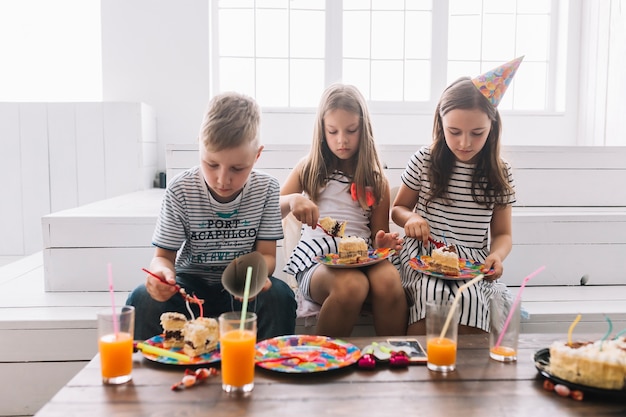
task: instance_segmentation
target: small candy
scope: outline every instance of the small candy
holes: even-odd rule
[[[195,370],[190,369],[186,369],[183,377],[181,381],[173,385],[172,385],[171,389],[175,391],[180,390],[187,388],[190,388],[211,376],[215,376],[220,373],[214,368],[199,368]]]
[[[573,399],[578,401],[582,401],[584,396],[583,392],[578,390],[573,390],[572,392],[571,390],[570,397]]]
[[[374,369],[376,364],[375,357],[371,354],[365,354],[358,360],[358,364],[359,368],[366,369]]]
[[[566,386],[561,384],[557,384],[554,386],[554,390],[558,395],[566,397],[570,395],[571,390]]]
[[[553,382],[547,379],[545,379],[543,384],[543,388],[548,391],[553,391],[555,386]]]
[[[407,367],[409,364],[409,358],[405,351],[396,351],[391,353],[391,356],[389,360],[390,361],[389,363],[391,367]]]
[[[193,386],[196,382],[197,378],[193,375],[186,375],[182,378],[182,382],[183,386],[187,388]]]

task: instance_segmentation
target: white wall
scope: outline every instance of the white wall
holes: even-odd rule
[[[0,137],[2,144],[0,155],[0,177],[3,181],[3,198],[0,204],[0,256],[19,256],[43,250],[42,227],[42,216],[122,194],[152,187],[156,169],[156,142],[155,115],[149,106],[139,103],[0,103]]]
[[[103,101],[116,101],[144,102],[152,106],[157,115],[158,155],[158,166],[163,170],[165,166],[165,143],[191,143],[196,140],[202,115],[210,97],[209,68],[208,0],[173,1],[169,0],[102,0]]]

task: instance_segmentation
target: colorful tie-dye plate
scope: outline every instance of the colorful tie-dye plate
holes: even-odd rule
[[[310,335],[291,335],[287,336],[281,336],[259,342],[256,346],[256,363],[259,367],[277,372],[290,373],[310,373],[327,371],[347,367],[357,362],[361,355],[360,349],[354,345],[344,341],[324,336]]]
[[[221,359],[219,348],[219,343],[218,346],[214,351],[195,357],[191,362],[178,361],[180,360],[174,358],[141,352],[146,359],[163,364],[188,366],[208,364],[220,361]],[[163,348],[163,335],[157,335],[145,341],[145,343],[156,347]],[[167,350],[177,353],[184,353],[182,348],[171,348]]]
[[[485,267],[482,263],[475,261],[461,258],[459,259],[460,275],[456,276],[447,275],[432,269],[430,265],[432,257],[425,255],[409,259],[409,265],[414,269],[424,274],[438,278],[450,280],[459,280],[472,279],[482,273],[481,270]],[[495,271],[492,269],[483,275],[487,276],[492,275]]]
[[[363,259],[356,263],[344,263],[337,253],[332,253],[315,257],[313,260],[324,265],[335,268],[356,268],[374,265],[375,264],[395,254],[395,250],[388,248],[380,248],[368,251],[368,258]]]

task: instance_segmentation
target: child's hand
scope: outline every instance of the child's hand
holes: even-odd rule
[[[503,272],[503,266],[502,261],[498,255],[494,254],[490,254],[485,260],[484,264],[485,266],[481,272],[485,273],[489,271],[490,269],[494,268],[494,274],[484,277],[484,280],[488,281],[492,281],[497,279],[501,277]]]
[[[402,249],[403,239],[398,236],[400,235],[396,232],[391,233],[387,233],[380,229],[375,236],[375,248],[390,248],[398,251]]]
[[[316,204],[307,198],[303,196],[297,196],[293,201],[291,205],[291,211],[295,218],[302,223],[307,225],[313,228],[315,228],[318,222],[319,216],[319,210]]]
[[[406,236],[417,239],[422,241],[424,245],[427,245],[430,232],[429,226],[426,220],[418,214],[414,213],[404,225],[404,231]]]
[[[163,302],[169,300],[172,296],[178,292],[175,279],[175,272],[168,270],[161,271],[153,271],[154,274],[163,278],[168,283],[165,283],[148,273],[146,280],[146,288],[151,297],[157,301]]]

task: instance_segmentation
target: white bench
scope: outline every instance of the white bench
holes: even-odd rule
[[[626,190],[619,184],[626,184],[626,147],[519,147],[503,147],[503,156],[513,165],[517,200],[513,210],[513,250],[505,262],[505,274],[502,280],[516,292],[524,277],[544,264],[547,269],[532,280],[524,291],[523,302],[531,317],[522,323],[522,330],[528,332],[565,331],[579,312],[583,314],[579,327],[592,331],[606,328],[605,313],[617,326],[626,327],[626,276],[619,264],[612,262],[598,262],[597,259],[619,259],[626,249]],[[283,182],[296,162],[309,151],[307,146],[267,147],[257,164],[258,168],[270,173]],[[381,146],[379,152],[392,188],[400,185],[400,177],[409,158],[420,145],[412,146]],[[197,145],[172,145],[167,147],[167,178],[171,177],[198,162]],[[278,265],[284,264],[284,253],[279,255]],[[581,279],[586,280],[588,285],[581,286]],[[398,228],[391,222],[390,228]]]
[[[503,154],[513,166],[516,183],[517,201],[513,210],[513,249],[506,261],[503,282],[512,287],[519,286],[525,276],[543,264],[547,269],[531,281],[524,295],[524,303],[531,314],[547,314],[552,320],[561,317],[570,322],[578,309],[583,313],[593,301],[579,304],[580,296],[602,301],[611,299],[613,293],[626,293],[624,274],[616,263],[597,262],[596,259],[619,259],[626,248],[626,190],[612,185],[626,183],[626,147],[504,147]],[[163,189],[133,193],[85,206],[48,215],[43,218],[45,281],[47,291],[107,291],[107,282],[96,272],[110,261],[113,266],[120,290],[129,290],[144,279],[140,269],[150,261],[153,250],[150,243]],[[305,146],[267,146],[256,167],[276,176],[282,183],[295,164],[309,149]],[[417,146],[382,146],[379,151],[392,187],[400,184],[400,174]],[[166,162],[168,179],[198,162],[197,145],[169,145],[167,149]],[[543,307],[543,294],[551,300],[567,303],[568,307],[553,316],[549,316],[556,303]],[[610,303],[605,305],[611,318],[623,317],[624,309],[610,307]],[[277,265],[284,265],[285,255],[279,247]],[[289,277],[277,270],[277,276],[291,282]],[[579,288],[583,276],[588,282],[584,288]],[[532,328],[535,318],[525,324]],[[583,322],[592,318],[583,316]],[[539,310],[533,308],[535,301]]]

